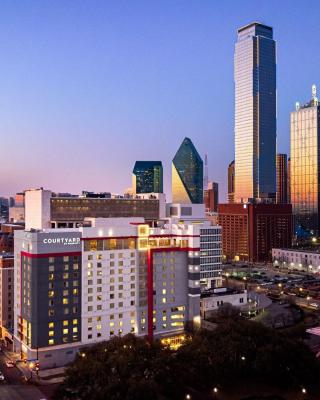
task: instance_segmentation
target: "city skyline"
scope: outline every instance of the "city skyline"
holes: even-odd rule
[[[176,150],[185,136],[191,137],[202,158],[207,152],[209,163],[209,179],[220,183],[221,200],[226,199],[227,167],[233,157],[234,122],[233,53],[237,29],[253,21],[259,21],[273,27],[277,43],[278,145],[277,151],[288,153],[290,136],[289,117],[296,100],[308,101],[308,86],[319,83],[317,74],[320,58],[316,51],[318,31],[316,12],[320,5],[314,3],[313,12],[298,7],[288,2],[260,4],[259,11],[251,1],[233,5],[234,12],[230,14],[230,3],[217,6],[204,1],[201,5],[192,2],[185,6],[164,2],[154,6],[141,1],[135,5],[106,5],[99,1],[79,7],[63,4],[59,10],[53,6],[34,1],[18,8],[4,2],[1,17],[3,62],[0,71],[5,78],[2,86],[0,118],[4,134],[2,142],[7,151],[1,158],[2,177],[0,187],[0,195],[11,195],[26,188],[43,186],[56,191],[69,191],[78,193],[83,189],[121,193],[130,185],[132,164],[137,160],[159,159],[164,163],[164,189],[170,199],[170,164]],[[113,166],[118,160],[117,154],[124,154],[115,180]],[[304,33],[291,22],[298,14]],[[58,27],[58,34],[52,35],[53,27]],[[313,63],[303,62],[309,57]],[[308,46],[303,39],[308,36]]]

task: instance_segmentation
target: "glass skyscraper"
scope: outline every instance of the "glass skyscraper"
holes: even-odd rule
[[[295,229],[297,236],[319,235],[320,232],[319,207],[320,198],[319,193],[319,165],[320,149],[319,138],[320,108],[316,94],[316,89],[313,85],[313,96],[311,101],[303,106],[296,104],[296,111],[291,113],[291,134],[290,145],[291,149],[290,168],[290,194],[293,211],[295,225]]]
[[[148,193],[163,193],[163,169],[161,161],[136,161],[133,171],[133,191],[135,194]]]
[[[172,163],[172,203],[203,203],[203,162],[192,142],[189,138],[185,138],[175,156]]]
[[[276,187],[276,44],[273,38],[273,28],[257,23],[252,23],[238,30],[238,39],[235,46],[234,70],[235,76],[235,202],[246,201],[251,198],[270,198],[275,199]]]

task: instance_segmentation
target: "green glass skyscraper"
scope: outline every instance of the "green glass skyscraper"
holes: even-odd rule
[[[172,163],[172,199],[173,203],[179,203],[183,204],[188,203],[200,204],[203,203],[203,162],[200,156],[192,142],[189,138],[185,138],[175,156]]]
[[[148,193],[163,193],[163,169],[161,161],[136,161],[133,171],[133,191],[135,194]]]

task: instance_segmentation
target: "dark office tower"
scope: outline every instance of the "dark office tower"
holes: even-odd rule
[[[214,182],[209,182],[206,190],[204,190],[204,199],[205,207],[207,212],[217,212],[217,209],[219,200],[219,196],[218,183]]]
[[[291,204],[291,172],[290,167],[291,169],[291,163],[290,158],[288,158],[287,169],[287,195],[288,203]]]
[[[320,235],[320,212],[319,208],[320,200],[320,193],[319,189],[320,179],[319,163],[320,151],[320,107],[317,96],[315,84],[312,87],[312,98],[307,104],[303,105],[296,103],[296,110],[291,113],[291,135],[290,144],[291,168],[290,181],[291,203],[293,208],[296,236],[316,235]]]
[[[275,199],[276,191],[276,43],[273,39],[273,29],[268,26],[255,22],[238,29],[238,39],[235,46],[234,66],[235,90],[235,202],[245,202],[249,199]]]
[[[136,161],[133,171],[132,179],[133,181],[133,191],[135,194],[146,193],[163,193],[163,169],[161,161]]]
[[[0,197],[0,222],[7,222],[9,217],[9,199],[2,197]]]
[[[235,192],[234,194],[235,186],[235,162],[234,160],[229,164],[228,169],[228,203],[234,203],[234,198]]]
[[[276,202],[279,204],[284,204],[288,203],[288,196],[287,182],[288,178],[287,171],[287,155],[285,154],[277,154],[276,162],[277,182]]]
[[[172,163],[172,199],[173,203],[194,203],[199,204],[203,203],[203,162],[192,142],[189,138],[185,138],[175,156]]]

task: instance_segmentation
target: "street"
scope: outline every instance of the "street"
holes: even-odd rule
[[[22,382],[23,375],[20,370],[16,367],[8,368],[5,363],[8,359],[2,351],[0,354],[0,370],[5,377],[5,381],[0,383],[0,399],[3,400],[45,400],[46,398],[40,390],[36,386],[25,384]]]

